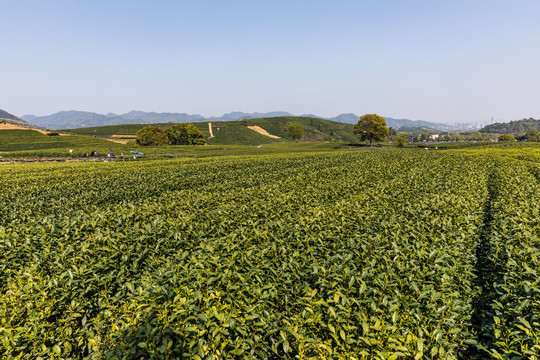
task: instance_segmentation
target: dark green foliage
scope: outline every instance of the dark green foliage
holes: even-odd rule
[[[523,134],[532,129],[540,130],[540,120],[536,120],[532,118],[513,121],[506,123],[498,123],[487,125],[479,131],[483,133],[508,134],[516,135]]]
[[[206,141],[202,132],[196,127],[192,124],[179,123],[174,125],[170,127],[165,130],[165,134],[167,138],[170,145],[204,145]]]
[[[45,135],[50,136],[58,136],[61,135],[57,132],[49,132]]]
[[[158,127],[150,126],[146,126],[139,130],[136,134],[136,144],[144,146],[154,146],[165,145],[168,141],[168,137],[162,129]]]
[[[539,142],[540,140],[540,131],[535,129],[529,129],[524,136],[526,140],[526,141],[533,142]]]

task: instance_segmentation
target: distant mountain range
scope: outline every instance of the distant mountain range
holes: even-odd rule
[[[142,124],[176,122],[206,122],[231,121],[245,119],[263,118],[285,116],[296,116],[287,112],[250,113],[238,112],[231,112],[218,117],[204,117],[198,114],[174,113],[163,113],[136,111],[132,111],[121,115],[112,113],[106,114],[100,114],[91,112],[75,111],[63,111],[47,116],[42,116],[26,115],[21,118],[42,128],[55,129],[69,129],[110,125],[132,124],[137,123]],[[450,125],[417,120],[401,119],[395,119],[386,117],[387,126],[397,129],[404,127],[426,127],[441,130],[451,130],[456,128]],[[358,115],[347,113],[330,118],[309,114],[300,115],[302,116],[320,118],[345,123],[354,124],[360,119]]]
[[[23,126],[32,126],[28,122],[20,118],[5,111],[0,109],[0,120],[4,120],[6,122],[15,124]]]

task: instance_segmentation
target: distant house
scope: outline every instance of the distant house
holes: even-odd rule
[[[429,137],[431,140],[435,140],[439,138],[439,134],[430,134]]]

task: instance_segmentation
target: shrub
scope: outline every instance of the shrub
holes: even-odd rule
[[[514,136],[506,134],[505,135],[501,135],[498,137],[498,141],[513,141],[511,142],[515,141],[515,140]]]

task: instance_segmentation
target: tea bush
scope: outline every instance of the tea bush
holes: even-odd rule
[[[385,152],[357,152],[172,160],[154,162],[12,165],[0,168],[0,326],[0,354],[7,358],[189,358],[198,359],[239,358],[446,359],[537,354],[538,305],[535,263],[537,259],[538,211],[533,206],[538,199],[538,182],[528,167],[517,160],[443,152],[393,151]],[[493,270],[495,285],[491,287],[481,281],[487,270]]]

